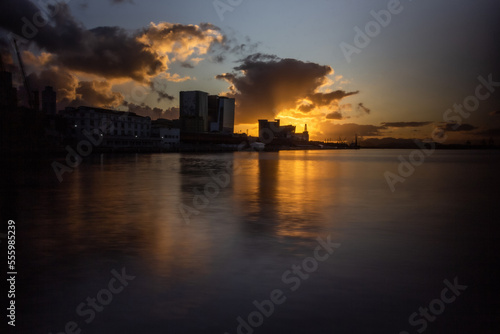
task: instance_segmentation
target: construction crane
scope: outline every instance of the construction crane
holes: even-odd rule
[[[13,38],[13,42],[16,52],[23,79],[25,91],[26,91],[27,100],[29,108],[33,110],[35,107],[35,103],[33,95],[32,95],[28,80],[25,71],[21,56],[19,51],[18,48],[16,39]]]

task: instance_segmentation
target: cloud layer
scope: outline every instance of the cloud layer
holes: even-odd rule
[[[330,82],[327,77],[334,72],[330,66],[309,62],[305,62],[295,59],[282,59],[274,55],[256,53],[241,60],[239,66],[234,67],[234,72],[217,75],[217,79],[225,80],[231,85],[230,90],[226,95],[237,99],[237,113],[236,117],[239,123],[254,123],[259,119],[272,119],[281,111],[288,109],[294,109],[303,113],[307,113],[318,107],[329,106],[336,104],[343,98],[358,93],[339,90],[330,92],[319,92],[321,88]]]
[[[3,37],[3,45],[9,45],[11,37],[15,37],[23,50],[28,49],[28,41],[32,47],[22,53],[29,71],[33,89],[41,90],[46,85],[51,85],[57,90],[59,106],[86,104],[101,107],[115,107],[123,104],[124,98],[121,94],[113,91],[113,83],[130,81],[149,86],[150,92],[157,94],[159,100],[173,100],[173,96],[166,90],[167,86],[163,81],[180,82],[191,78],[181,78],[178,74],[169,72],[170,63],[177,62],[187,64],[192,68],[203,59],[201,57],[227,49],[226,39],[218,27],[211,24],[187,25],[164,22],[152,23],[147,27],[133,31],[127,31],[123,28],[107,26],[88,29],[73,17],[68,6],[64,3],[51,3],[42,10],[27,0],[5,0],[0,3],[0,31]],[[6,48],[2,47],[3,58],[10,59],[9,55],[5,53]]]

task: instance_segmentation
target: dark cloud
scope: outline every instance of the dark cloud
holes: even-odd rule
[[[354,136],[356,134],[360,136],[365,136],[374,137],[382,135],[380,131],[387,128],[384,126],[368,125],[364,125],[353,123],[341,124],[337,124],[326,122],[321,125],[320,129],[322,134],[326,137],[330,138],[345,137],[349,138]]]
[[[368,114],[372,111],[369,108],[365,107],[363,103],[359,103],[358,106],[358,110],[365,112],[367,114]]]
[[[132,4],[134,4],[133,0],[107,0],[112,4],[117,4],[115,5],[127,3]],[[80,7],[84,8],[88,8],[89,4],[88,5],[88,0],[85,0],[77,5],[81,6]]]
[[[213,55],[210,60],[216,63],[220,63],[224,61],[227,55],[231,54],[235,56],[246,58],[250,55],[255,54],[255,52],[260,43],[256,42],[252,42],[248,36],[244,37],[244,42],[242,43],[234,36],[230,36],[224,33],[222,41],[218,44],[214,44],[211,48]]]
[[[408,127],[420,127],[432,124],[432,122],[382,122],[381,124],[387,127],[401,128]]]
[[[273,62],[271,61],[277,62],[281,60],[281,58],[276,55],[265,54],[261,53],[255,53],[250,55],[249,55],[243,59],[240,59],[239,62],[246,63],[268,62]]]
[[[95,74],[108,78],[130,77],[135,80],[143,81],[145,74],[153,75],[165,69],[158,55],[153,52],[145,50],[144,45],[138,42],[135,37],[130,35],[123,29],[116,27],[98,27],[94,29],[88,30],[75,20],[66,5],[62,3],[57,6],[57,14],[52,19],[51,23],[34,30],[28,29],[29,24],[25,24],[24,32],[28,31],[33,33],[24,36],[29,37],[33,35],[31,40],[40,48],[55,55],[53,62],[69,69]],[[15,21],[1,19],[0,26],[23,37],[23,26],[20,22],[22,17],[32,18],[39,11],[30,1],[22,0],[16,1],[16,6],[10,6],[0,11],[4,15]]]
[[[162,60],[162,57],[154,51],[145,49],[144,45],[138,42],[134,36],[130,36],[124,29],[117,27],[100,27],[83,32],[82,37],[81,44],[72,46],[71,48],[47,48],[48,51],[56,54],[58,56],[53,61],[70,69],[99,75],[109,79],[116,78],[130,78],[137,81],[143,81],[149,76],[153,76],[167,69]]]
[[[226,59],[226,58],[223,54],[219,54],[217,55],[216,55],[210,58],[211,61],[215,63],[223,63]]]
[[[97,27],[93,29],[87,29],[73,17],[68,6],[62,2],[55,5],[48,5],[48,9],[54,13],[49,22],[41,27],[36,27],[33,23],[33,17],[40,17],[40,10],[29,0],[3,0],[0,4],[0,28],[14,33],[22,38],[33,41],[39,48],[54,55],[52,63],[73,70],[98,75],[108,79],[117,78],[130,78],[134,80],[144,82],[148,78],[156,75],[167,70],[169,61],[168,53],[174,54],[174,59],[181,61],[202,49],[204,53],[215,44],[220,44],[221,36],[219,28],[210,24],[204,23],[198,26],[166,23],[152,24],[148,27],[137,31],[129,32],[119,27]]]
[[[190,63],[186,62],[185,63],[184,61],[181,65],[181,67],[185,68],[189,68],[191,69],[195,67]]]
[[[59,69],[56,67],[49,67],[38,73],[33,73],[28,76],[28,80],[32,90],[42,91],[47,86],[52,86],[56,92],[58,101],[64,101],[68,103],[72,101],[76,98],[76,90],[78,86],[78,81],[72,74],[67,71]]]
[[[156,90],[155,92],[159,95],[157,102],[159,102],[163,100],[167,100],[171,101],[174,100],[174,96],[168,94],[168,93],[161,91]]]
[[[384,138],[369,138],[357,141],[361,147],[372,148],[411,148],[411,149],[415,148],[419,148],[422,146],[418,146],[417,141],[414,139],[395,138],[391,137],[386,137]]]
[[[26,0],[4,0],[0,2],[0,27],[7,31],[11,31],[20,36],[22,36],[22,29],[24,22],[23,17],[32,22],[32,19],[35,14],[40,12],[40,9],[31,2]]]
[[[128,111],[133,112],[139,115],[144,116],[148,116],[152,119],[164,118],[167,119],[179,119],[179,108],[175,107],[170,108],[165,110],[157,107],[152,108],[144,104],[139,105],[131,103],[125,102],[124,101],[124,105],[128,107]]]
[[[491,129],[487,129],[477,132],[473,133],[476,135],[489,136],[500,136],[500,128],[489,128]]]
[[[339,112],[333,112],[328,114],[327,113],[326,119],[341,120],[343,119],[343,115]]]
[[[252,53],[256,50],[259,44],[260,43],[245,44],[247,43],[240,43],[242,44],[237,44],[233,46],[229,50],[229,52],[238,55],[242,55],[242,56],[247,54]]]
[[[171,101],[174,100],[174,96],[171,95],[166,92],[166,83],[160,84],[158,82],[152,81],[150,83],[150,87],[154,92],[158,94],[158,97],[157,102],[161,102],[163,100],[167,100]]]
[[[462,132],[471,131],[477,129],[477,127],[473,126],[474,125],[463,123],[465,124],[459,124],[461,125],[454,123],[447,123],[439,127],[445,131],[452,132]]]
[[[359,91],[350,92],[346,92],[341,90],[337,90],[329,93],[316,93],[308,96],[308,99],[312,101],[315,106],[324,106],[329,105],[333,102],[337,101],[345,97],[359,93]]]
[[[104,81],[79,81],[76,77],[66,70],[55,67],[51,67],[41,71],[37,74],[33,73],[27,76],[32,90],[37,90],[41,92],[46,86],[52,86],[56,92],[59,110],[67,106],[71,106],[76,107],[81,105],[108,108],[117,107],[123,103],[123,97],[120,93],[112,91],[111,83]]]
[[[113,108],[118,106],[123,103],[123,97],[120,93],[111,91],[111,85],[106,81],[80,81],[76,90],[76,99],[70,104],[73,106],[78,106],[83,105],[100,107],[109,108]]]
[[[349,95],[355,94],[358,92],[349,92],[337,91],[329,93],[317,93],[318,88],[327,82],[326,77],[333,72],[332,67],[309,62],[305,62],[294,59],[282,59],[274,55],[257,53],[240,60],[240,65],[234,68],[237,73],[227,73],[215,76],[216,78],[225,80],[231,84],[230,91],[226,95],[236,98],[238,104],[236,118],[239,123],[253,123],[258,119],[273,119],[277,113],[283,109],[296,108],[304,112],[311,111],[310,107],[303,105],[297,105],[300,100],[307,99],[312,102],[313,108],[317,105],[325,105]]]
[[[133,0],[108,0],[113,4],[119,4],[128,3],[132,4],[134,3]]]
[[[305,113],[307,113],[314,109],[315,109],[315,105],[311,104],[307,104],[309,105],[301,105],[297,108],[301,111]]]

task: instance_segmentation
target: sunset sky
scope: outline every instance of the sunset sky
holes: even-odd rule
[[[13,72],[16,85],[20,85],[21,79],[10,39],[16,35],[32,87],[39,89],[51,84],[57,90],[59,107],[89,105],[133,111],[154,118],[177,118],[180,90],[198,90],[236,97],[236,130],[256,135],[260,118],[282,118],[282,124],[294,124],[302,132],[306,122],[312,139],[351,137],[356,133],[366,138],[430,138],[435,128],[443,129],[446,142],[475,142],[492,137],[500,144],[500,25],[498,21],[500,2],[492,0],[466,1],[395,1],[341,0],[287,1],[239,0],[131,1],[64,0],[56,7],[54,1],[3,0],[0,4],[0,22],[2,58],[7,69]],[[447,110],[463,103],[467,106],[461,111]]]

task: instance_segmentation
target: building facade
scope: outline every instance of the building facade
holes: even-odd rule
[[[47,114],[51,115],[55,115],[56,113],[56,93],[51,86],[46,86],[41,95],[42,97],[42,111]]]
[[[281,125],[279,119],[275,119],[274,121],[262,120],[262,119],[258,121],[259,123],[259,137],[261,141],[269,143],[274,140],[280,140],[303,141],[309,141],[309,134],[307,130],[307,125],[305,125],[305,131],[302,133],[296,133],[296,126],[292,125]]]
[[[17,107],[17,89],[13,87],[12,78],[12,73],[5,71],[0,71],[0,108],[12,109]]]
[[[220,97],[219,102],[221,119],[220,122],[222,126],[222,132],[227,133],[234,133],[234,129],[235,107],[235,98]]]
[[[148,117],[143,117],[130,112],[123,112],[97,108],[81,106],[77,108],[66,108],[61,114],[65,120],[69,130],[68,137],[75,140],[81,140],[86,138],[85,134],[91,134],[103,137],[103,140],[100,146],[105,147],[117,148],[124,147],[153,147],[158,145],[159,139],[155,139],[151,138],[151,119]]]
[[[235,99],[213,95],[200,91],[180,91],[180,115],[181,131],[189,133],[215,132],[228,134],[234,132]]]
[[[158,131],[159,136],[161,139],[161,147],[168,149],[175,149],[179,148],[180,142],[180,129],[176,128],[159,128]]]
[[[160,138],[160,147],[167,150],[177,150],[180,146],[180,131],[179,124],[178,120],[156,119],[158,120],[152,121],[152,125],[151,132],[153,138]]]
[[[307,124],[305,124],[304,132],[300,133],[295,133],[294,135],[294,139],[297,141],[303,141],[308,142],[309,140],[309,133],[307,129]]]
[[[208,93],[200,91],[180,91],[180,111],[181,131],[190,132],[196,133],[209,131],[208,108]]]
[[[213,95],[208,97],[209,106],[208,111],[210,130],[210,132],[230,133],[234,133],[234,125],[235,103],[235,99],[231,98],[217,96]]]

